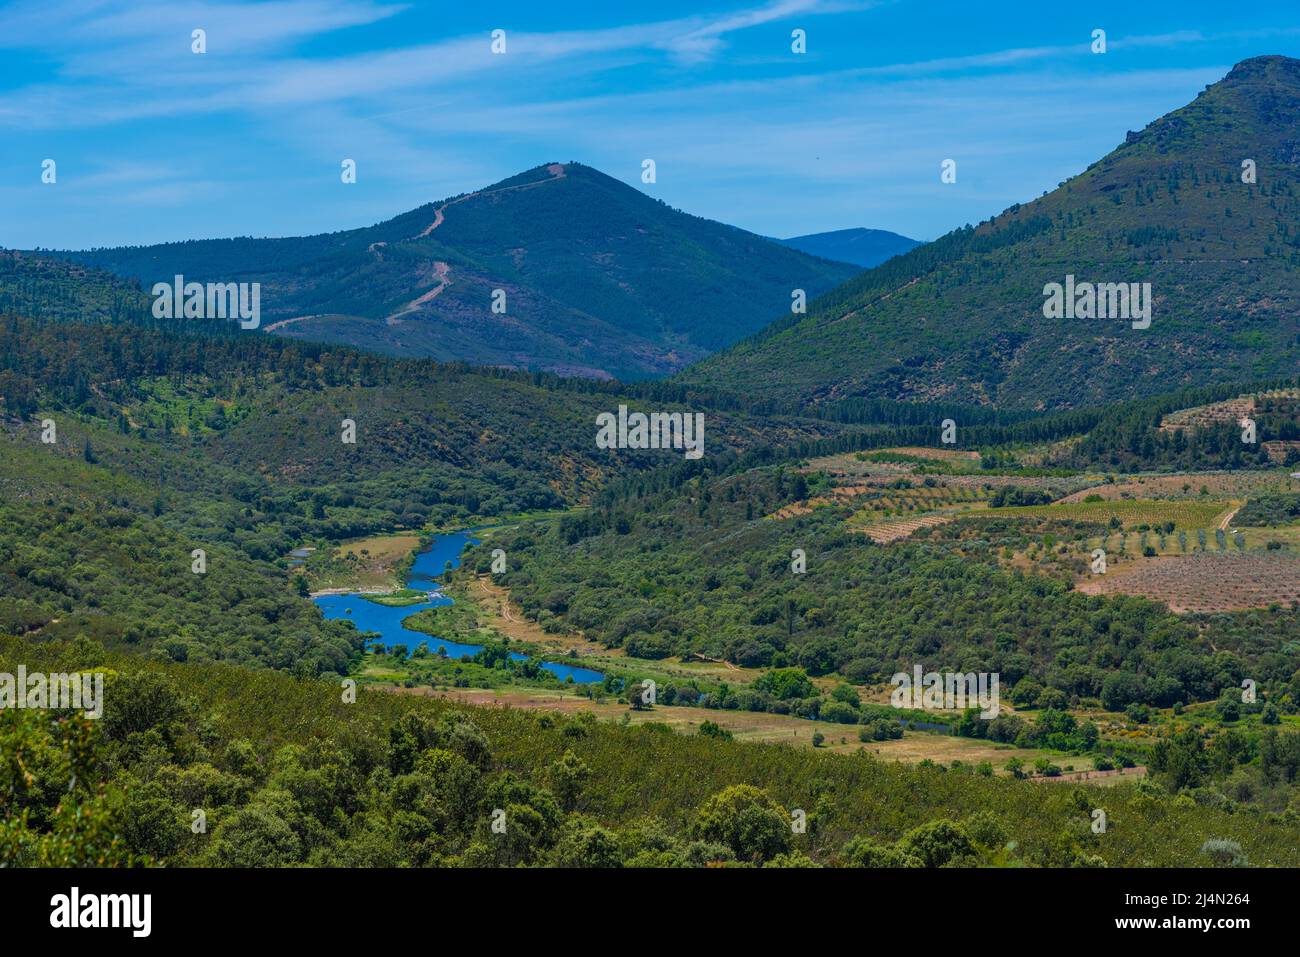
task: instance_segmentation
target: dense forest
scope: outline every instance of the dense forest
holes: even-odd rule
[[[1179,799],[1169,803],[1148,787],[1108,789],[1099,800],[1112,824],[1100,835],[1089,826],[1100,797],[1089,789],[989,778],[970,768],[919,767],[673,733],[654,724],[630,729],[584,716],[448,706],[446,702],[365,690],[349,704],[338,684],[217,665],[147,663],[82,639],[31,644],[0,638],[0,669],[12,671],[20,663],[49,673],[91,669],[108,674],[103,718],[12,709],[0,713],[0,865],[117,866],[155,864],[237,866],[513,866],[656,867],[727,866],[903,866],[1296,865],[1300,828],[1292,814]],[[1295,733],[1267,744],[1272,778],[1295,774]],[[1182,768],[1184,751],[1173,749],[1164,760]]]

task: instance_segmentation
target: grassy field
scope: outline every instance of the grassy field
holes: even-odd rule
[[[1065,773],[1080,773],[1095,770],[1092,757],[1063,754],[1042,749],[1022,748],[981,740],[934,733],[905,732],[903,738],[863,745],[868,752],[882,759],[913,763],[927,760],[950,766],[955,762],[974,764],[986,761],[992,765],[996,773],[1007,774],[1006,765],[1013,757],[1029,767],[1042,758],[1046,758]]]
[[[397,591],[401,586],[396,570],[418,546],[419,540],[415,534],[406,533],[373,536],[339,545],[324,561],[312,560],[304,569],[312,592],[331,590],[362,591]]]
[[[982,517],[1021,518],[1092,522],[1107,525],[1114,517],[1127,529],[1141,524],[1156,525],[1172,521],[1176,528],[1191,530],[1200,528],[1215,529],[1221,520],[1242,504],[1240,501],[1186,501],[1115,499],[1098,501],[1080,501],[1038,506],[1026,506],[991,509],[981,513]]]
[[[416,605],[428,601],[428,592],[410,589],[401,589],[391,593],[367,595],[364,600],[387,607],[402,607]]]
[[[1277,543],[1293,551],[1300,551],[1300,525],[1253,528],[1248,527],[1240,529],[1246,540],[1248,549],[1267,548],[1270,543]]]
[[[594,701],[566,690],[503,688],[458,689],[394,688],[395,692],[439,697],[473,705],[552,710],[563,714],[589,710],[603,720],[624,721],[631,724],[659,723],[685,734],[697,734],[701,724],[708,720],[732,734],[734,740],[812,748],[815,733],[824,736],[817,750],[834,753],[865,752],[885,760],[912,764],[927,760],[948,766],[957,761],[971,766],[987,760],[997,774],[1009,774],[1005,765],[1015,757],[1028,766],[1045,757],[1064,770],[1083,771],[1093,770],[1092,759],[1039,749],[1026,749],[938,733],[906,731],[900,740],[861,742],[858,736],[859,726],[808,720],[775,714],[661,705],[636,712],[620,701]]]

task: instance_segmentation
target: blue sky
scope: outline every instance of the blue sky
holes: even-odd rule
[[[808,0],[616,3],[391,3],[374,0],[126,3],[20,0],[0,5],[0,246],[70,248],[237,235],[293,235],[369,225],[425,202],[481,187],[542,162],[580,160],[689,212],[778,237],[857,225],[884,228],[927,240],[1050,190],[1157,116],[1183,105],[1242,58],[1275,52],[1300,57],[1300,5],[1288,3],[1089,3]],[[939,164],[948,157],[958,161],[958,183],[940,184]],[[357,184],[339,182],[342,159],[357,161]],[[641,160],[656,160],[658,183],[640,183]],[[1089,51],[1094,28],[1107,30],[1107,53]],[[57,184],[41,184],[41,162],[57,161]],[[807,53],[791,53],[791,30],[806,30]],[[190,52],[195,27],[207,31],[207,53]],[[489,50],[493,29],[506,30],[506,54]]]

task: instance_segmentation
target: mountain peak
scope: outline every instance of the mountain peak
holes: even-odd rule
[[[269,240],[202,240],[159,246],[59,254],[149,283],[181,274],[202,281],[258,281],[264,333],[364,347],[391,354],[552,371],[560,374],[631,379],[669,373],[758,329],[766,320],[790,310],[791,289],[804,289],[812,298],[856,273],[852,265],[816,258],[740,229],[679,212],[634,187],[582,163],[549,161],[479,189],[423,205],[370,227],[323,235]]]
[[[1223,79],[1211,86],[1215,86],[1262,79],[1272,79],[1280,77],[1288,77],[1294,82],[1300,82],[1300,59],[1275,54],[1251,57],[1236,64]]]
[[[1300,141],[1297,137],[1296,118],[1300,111],[1300,60],[1276,55],[1254,57],[1237,63],[1224,78],[1207,86],[1193,101],[1151,122],[1141,132],[1129,131],[1121,148],[1094,165],[1109,166],[1124,155],[1126,147],[1145,146],[1173,159],[1212,161],[1225,163],[1246,158],[1294,165],[1300,157]]]

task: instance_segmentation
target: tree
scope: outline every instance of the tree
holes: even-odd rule
[[[869,838],[861,836],[852,839],[844,848],[844,859],[848,866],[860,868],[920,868],[925,866],[920,858],[901,849],[897,845],[882,844]]]
[[[1200,850],[1201,855],[1209,858],[1213,866],[1224,867],[1249,867],[1249,861],[1238,842],[1232,840],[1211,838],[1205,841]]]
[[[1169,738],[1160,740],[1152,750],[1152,768],[1167,775],[1171,789],[1175,791],[1198,786],[1203,782],[1208,768],[1208,759],[1205,751],[1201,732],[1196,727],[1188,727]]]
[[[622,866],[622,854],[619,843],[615,835],[592,820],[582,816],[576,816],[566,820],[560,837],[551,855],[551,862],[554,866],[574,868],[616,868]]]
[[[572,749],[566,749],[561,759],[548,766],[548,782],[562,808],[568,812],[578,806],[582,790],[592,774],[590,767],[575,754]]]
[[[1109,711],[1123,711],[1129,704],[1142,701],[1146,695],[1143,680],[1137,675],[1127,672],[1112,672],[1103,683],[1101,699],[1104,708]]]
[[[714,722],[706,719],[700,726],[698,733],[701,736],[714,738],[722,740],[731,740],[733,736],[731,732]]]
[[[1240,719],[1241,715],[1240,703],[1234,698],[1226,697],[1220,699],[1216,704],[1216,711],[1219,717],[1223,722],[1228,723],[1236,722]]]
[[[292,828],[271,807],[254,804],[240,809],[220,824],[213,835],[211,858],[216,865],[224,867],[283,867],[299,862],[302,858],[302,841]]]
[[[707,799],[701,807],[691,829],[692,835],[702,840],[720,843],[730,848],[739,860],[756,861],[768,860],[789,848],[792,833],[790,815],[764,791],[751,785],[741,784],[730,786]]]
[[[106,736],[112,740],[125,741],[133,734],[142,734],[153,731],[157,732],[163,740],[169,742],[180,733],[182,722],[188,712],[188,706],[181,698],[175,683],[171,677],[151,672],[141,672],[133,674],[113,676],[105,690],[105,703],[101,726]]]
[[[815,693],[815,689],[804,670],[800,668],[776,668],[765,672],[753,682],[753,689],[767,693],[780,700],[810,697]]]
[[[833,688],[831,696],[834,700],[848,704],[855,708],[859,707],[861,703],[859,694],[852,685],[845,683],[839,683]]]
[[[628,704],[631,709],[636,711],[647,710],[651,708],[651,704],[645,699],[645,690],[640,682],[632,680],[628,681],[624,689],[625,696]]]
[[[927,823],[908,832],[899,842],[900,850],[921,860],[925,867],[936,867],[977,857],[977,851],[969,835],[963,826],[945,818]]]

